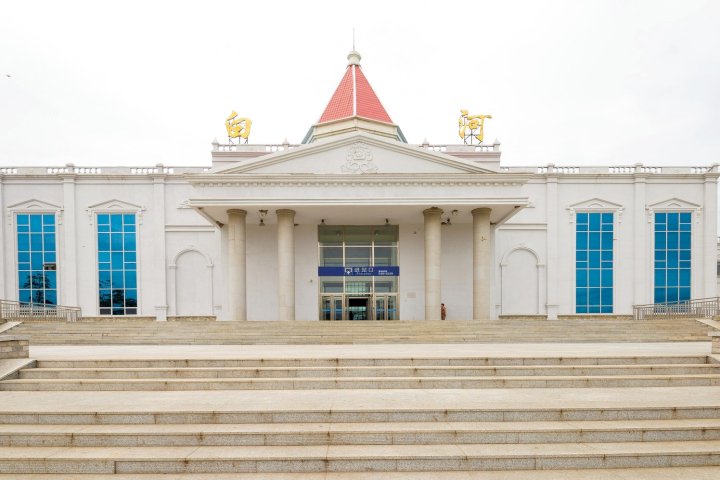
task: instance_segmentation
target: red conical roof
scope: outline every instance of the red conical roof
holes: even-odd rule
[[[351,62],[348,66],[344,75],[321,117],[318,123],[322,123],[357,116],[388,123],[393,123],[362,71],[359,65]]]

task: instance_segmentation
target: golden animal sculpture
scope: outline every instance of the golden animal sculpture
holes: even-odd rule
[[[248,138],[251,130],[252,121],[247,118],[238,117],[238,114],[233,110],[226,120],[226,127],[229,139],[236,138],[244,140],[244,144],[248,142]]]
[[[459,119],[459,135],[463,140],[465,144],[472,144],[472,139],[473,137],[477,139],[479,143],[482,143],[484,136],[484,121],[486,118],[491,119],[492,115],[468,115],[468,110],[461,109],[461,115]]]

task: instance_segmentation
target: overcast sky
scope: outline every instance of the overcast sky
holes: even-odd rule
[[[706,165],[720,161],[720,1],[679,0],[675,1],[411,1],[228,1],[180,2],[20,1],[0,0],[0,166],[61,165],[69,162],[84,166],[125,165],[209,165],[212,138],[227,141],[224,120],[233,109],[253,121],[250,143],[299,143],[321,114],[345,71],[354,28],[365,74],[394,122],[399,125],[410,143],[459,143],[457,121],[461,107],[473,114],[492,114],[485,127],[486,141],[501,140],[504,165],[587,164]]]

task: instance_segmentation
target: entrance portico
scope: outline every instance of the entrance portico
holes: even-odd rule
[[[493,271],[491,257],[494,226],[501,224],[527,204],[527,199],[518,194],[525,177],[492,172],[457,160],[459,166],[472,170],[429,174],[421,171],[425,163],[421,157],[415,165],[417,171],[410,173],[375,173],[371,175],[290,173],[264,174],[239,165],[245,172],[219,171],[190,177],[197,194],[188,203],[221,228],[227,237],[227,290],[230,296],[243,294],[243,283],[247,284],[244,298],[236,298],[230,305],[247,305],[250,311],[259,311],[258,302],[268,307],[275,303],[273,316],[266,311],[263,319],[349,319],[352,310],[353,320],[379,318],[440,320],[440,303],[469,284],[473,289],[450,305],[451,318],[463,311],[462,319],[492,319]],[[391,299],[375,294],[361,297],[322,295],[321,285],[318,229],[322,226],[380,226],[387,224],[399,228],[397,290]],[[376,140],[365,138],[367,134],[354,134],[351,143],[368,142],[376,152]],[[236,258],[243,242],[248,245],[245,263]],[[472,246],[461,255],[452,244]],[[257,292],[255,281],[263,277],[264,290]],[[225,319],[241,319],[240,314],[232,313]],[[294,162],[287,158],[287,170],[293,170]],[[272,282],[268,270],[274,268],[276,275]],[[237,221],[245,221],[245,228],[238,228]],[[449,271],[450,281],[442,281]],[[314,305],[308,301],[311,291]],[[245,272],[238,271],[247,264]],[[387,302],[395,302],[394,309]],[[244,217],[237,212],[247,212]]]

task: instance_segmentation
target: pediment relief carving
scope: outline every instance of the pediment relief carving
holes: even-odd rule
[[[345,164],[340,168],[343,173],[360,174],[376,173],[378,170],[378,166],[373,163],[373,154],[370,148],[366,145],[358,142],[348,148]]]

